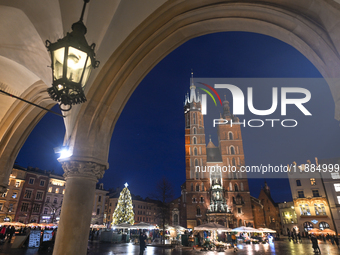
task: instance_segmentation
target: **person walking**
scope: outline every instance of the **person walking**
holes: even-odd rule
[[[339,248],[339,237],[337,235],[334,237],[334,241],[337,247]]]
[[[232,243],[234,248],[234,252],[237,252],[238,251],[237,247],[236,236],[235,234],[232,234],[231,239],[232,237]]]
[[[15,233],[15,227],[12,225],[9,231],[9,235],[8,242],[10,243],[12,238]]]
[[[144,233],[143,234],[141,230],[139,238],[140,252],[139,254],[142,255],[144,254],[144,251],[146,247],[146,242],[145,244],[146,240],[146,237]]]
[[[320,249],[318,245],[318,241],[314,235],[313,234],[311,238],[312,244],[312,248],[313,248],[315,253],[321,253]]]

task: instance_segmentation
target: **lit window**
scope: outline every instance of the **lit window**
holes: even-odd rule
[[[314,204],[315,214],[318,215],[326,215],[324,204]]]
[[[20,181],[16,181],[15,186],[16,187],[20,187]]]
[[[62,194],[65,194],[65,190],[64,188]]]
[[[310,178],[310,182],[312,186],[315,186],[316,184],[315,178]]]
[[[2,197],[6,197],[8,192],[8,190],[2,194]]]
[[[15,198],[13,199],[17,198],[17,193],[15,192],[13,192],[12,198]]]
[[[336,183],[335,185],[334,183],[334,187],[336,192],[340,192],[340,183]]]
[[[310,210],[308,204],[302,205],[304,204],[300,204],[299,207],[300,207],[300,211],[301,215],[311,215]]]
[[[56,188],[56,193],[59,193],[59,188]]]
[[[337,196],[338,202],[339,205],[340,203],[340,196]]]
[[[2,211],[3,207],[3,203],[0,203],[0,211]]]
[[[48,192],[52,192],[52,187],[49,187]]]

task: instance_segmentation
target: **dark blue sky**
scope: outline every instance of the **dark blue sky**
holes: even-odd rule
[[[276,39],[259,34],[240,32],[227,32],[202,36],[186,42],[167,56],[146,76],[130,98],[117,123],[112,137],[109,158],[110,167],[101,181],[106,189],[123,185],[127,181],[132,193],[146,197],[152,192],[157,181],[164,175],[173,184],[176,195],[180,195],[180,186],[185,180],[184,141],[184,124],[183,103],[185,94],[189,91],[190,70],[193,69],[195,77],[206,77],[287,78],[321,78],[320,74],[316,69],[305,57],[292,47]],[[308,159],[338,157],[340,150],[338,143],[340,134],[339,123],[334,120],[334,103],[328,86],[324,84],[308,86],[313,98],[306,105],[313,115],[309,118],[295,112],[293,116],[300,121],[298,127],[289,129],[279,128],[242,128],[246,165],[269,164],[287,164],[293,161],[303,163]],[[32,132],[19,154],[17,162],[24,167],[28,165],[63,173],[52,148],[62,145],[64,133],[63,122],[61,118],[48,113]],[[278,202],[292,200],[288,180],[267,179],[274,200]],[[264,179],[249,179],[251,195],[258,197]],[[271,90],[261,91],[254,88],[255,98],[262,100],[262,96],[267,95]],[[213,141],[217,146],[215,131],[211,130]],[[259,102],[254,100],[255,106]],[[269,107],[271,102],[269,97]]]

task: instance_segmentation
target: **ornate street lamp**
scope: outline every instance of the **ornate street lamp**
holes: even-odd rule
[[[94,42],[90,47],[88,44],[85,37],[87,30],[83,22],[83,18],[86,6],[86,4],[91,0],[84,0],[84,4],[80,19],[80,20],[72,25],[72,32],[67,34],[64,38],[60,39],[57,42],[53,43],[46,39],[46,46],[51,55],[51,64],[53,80],[52,87],[47,90],[52,99],[60,103],[60,109],[63,111],[69,111],[73,105],[85,102],[86,98],[83,89],[89,77],[91,70],[99,66],[99,61],[95,61],[95,55],[94,50],[95,46]],[[62,109],[62,105],[67,106]]]

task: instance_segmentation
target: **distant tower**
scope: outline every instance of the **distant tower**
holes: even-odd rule
[[[240,125],[218,125],[217,131],[218,135],[218,147],[216,147],[210,139],[207,146],[205,142],[205,137],[204,120],[201,111],[201,100],[200,96],[196,91],[193,75],[191,73],[190,88],[190,92],[186,95],[184,104],[185,126],[185,138],[186,182],[182,185],[181,218],[184,226],[190,228],[209,222],[216,222],[227,227],[252,226],[253,220],[251,204],[248,183],[245,173],[239,173],[240,166],[244,165],[244,155]],[[223,113],[221,118],[235,122],[239,122],[238,118],[233,115],[230,110],[229,103],[226,99],[223,103]],[[209,171],[208,169],[221,167],[228,167],[231,166],[235,167],[237,171],[230,173],[219,171]],[[196,165],[200,167],[201,172],[195,170]]]

